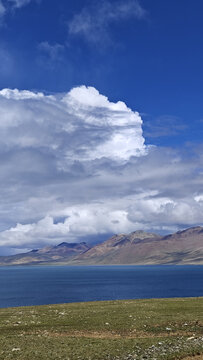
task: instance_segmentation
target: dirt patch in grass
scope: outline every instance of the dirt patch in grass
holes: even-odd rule
[[[182,360],[203,360],[203,355],[198,355],[191,357],[187,357]]]
[[[151,333],[137,332],[126,335],[124,334],[119,334],[108,332],[86,332],[82,331],[66,332],[49,332],[45,330],[46,331],[39,331],[34,333],[28,332],[23,334],[30,335],[38,334],[37,335],[49,337],[63,337],[84,338],[105,339],[141,339],[154,338],[152,339],[161,338],[175,338],[178,336],[185,336],[190,337],[195,334],[184,332],[178,332],[170,334],[163,333],[155,334]]]

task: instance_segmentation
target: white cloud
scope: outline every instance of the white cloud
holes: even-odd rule
[[[38,49],[40,52],[40,56],[39,61],[47,67],[49,64],[49,66],[56,65],[56,63],[60,63],[63,59],[64,52],[65,46],[58,43],[52,44],[48,43],[50,42],[45,41],[40,43],[39,42]]]
[[[154,199],[152,198],[143,200],[136,204],[131,206],[128,216],[130,221],[134,222],[135,221],[146,224],[147,226],[151,226],[152,223],[154,227],[160,228],[160,225],[167,228],[171,225],[180,226],[184,224],[186,226],[190,226],[194,224],[203,224],[203,203],[198,204],[190,198],[182,199],[178,201],[175,201],[169,198],[162,198]]]
[[[1,133],[0,152],[0,246],[22,248],[27,249],[41,246],[45,244],[56,244],[62,241],[78,241],[84,236],[124,232],[128,232],[138,229],[161,231],[171,231],[193,225],[203,223],[203,180],[201,171],[203,163],[202,150],[189,153],[171,149],[145,146],[142,131],[142,119],[138,113],[130,109],[121,101],[114,103],[92,87],[81,86],[73,89],[66,94],[49,95],[27,91],[4,89],[0,92],[0,129]]]
[[[21,91],[17,89],[10,90],[12,89],[5,88],[0,91],[0,95],[6,98],[7,99],[19,100],[32,99],[39,99],[44,97],[44,94],[40,92],[34,93],[30,91],[26,90],[23,90]]]
[[[195,201],[198,202],[203,202],[203,194],[199,194],[201,195],[196,195],[194,198]]]
[[[32,0],[9,0],[9,2],[11,2],[15,8],[20,8],[24,6],[29,4]]]
[[[86,142],[80,149],[85,153],[78,152],[78,157],[76,154],[70,153],[71,157],[77,158],[78,160],[82,157],[87,160],[92,160],[97,158],[108,157],[106,158],[127,160],[132,156],[144,155],[146,151],[144,144],[144,140],[141,127],[142,122],[141,118],[137,112],[133,112],[122,102],[112,103],[108,101],[107,97],[100,95],[96,89],[92,87],[87,88],[83,86],[73,89],[63,99],[64,102],[74,115],[77,115],[84,125],[84,133],[91,131],[91,136],[92,146],[89,142],[92,151],[88,151]]]
[[[14,11],[16,9],[20,9],[20,8],[25,6],[32,2],[33,0],[10,0],[6,0],[3,4],[2,0],[0,0],[0,20],[3,19],[4,16],[11,11]],[[41,0],[34,0],[35,1],[39,2]]]
[[[145,18],[146,12],[141,6],[137,0],[129,0],[125,1],[117,1],[119,2],[103,1],[99,2],[96,6],[84,7],[80,13],[76,14],[73,18],[69,23],[69,33],[73,35],[80,35],[90,42],[95,43],[101,43],[109,40],[109,36],[108,32],[110,24],[113,23],[130,19],[130,18],[139,19],[139,20]]]
[[[47,216],[38,222],[24,225],[18,224],[14,227],[1,233],[1,246],[26,247],[39,247],[48,244],[55,244],[64,241],[74,241],[78,238],[83,236],[99,234],[103,234],[107,232],[115,230],[116,233],[118,230],[129,229],[129,222],[127,218],[127,213],[124,211],[116,210],[109,212],[108,206],[98,207],[88,205],[75,207],[65,209],[68,215],[64,222],[59,222],[55,225],[53,217]]]
[[[48,215],[37,222],[23,225],[19,223],[14,227],[8,230],[3,231],[0,235],[1,246],[8,246],[20,248],[34,248],[49,244],[56,244],[65,241],[73,242],[84,237],[101,234],[118,233],[126,233],[140,229],[158,231],[168,230],[175,231],[184,224],[188,226],[203,222],[203,203],[196,204],[189,198],[176,202],[168,198],[150,198],[145,194],[141,195],[112,200],[106,199],[105,203],[95,203],[76,205],[64,208],[62,212],[64,220],[55,224],[53,215]]]
[[[6,9],[1,0],[0,1],[0,18],[4,16],[6,12]]]
[[[1,47],[0,48],[0,73],[1,79],[2,79],[7,76],[7,75],[12,73],[13,69],[13,67],[14,63],[11,55],[5,48]]]
[[[149,138],[165,137],[174,136],[178,135],[180,132],[184,132],[187,128],[187,127],[184,123],[179,117],[170,115],[162,115],[154,120],[150,119],[144,121],[144,129],[145,135]]]
[[[55,151],[57,158],[60,153],[59,161],[65,166],[67,161],[82,160],[92,160],[104,157],[117,160],[127,160],[132,156],[139,156],[145,153],[144,139],[142,135],[141,123],[141,119],[138,113],[128,109],[124,103],[120,102],[115,104],[110,102],[94,88],[83,86],[72,90],[67,94],[58,98],[51,96],[46,96],[41,93],[33,93],[29,91],[24,91],[5,89],[0,92],[2,98],[0,112],[2,120],[0,126],[5,133],[5,137],[2,143],[6,143],[7,146],[17,146],[21,148],[34,147],[41,146],[52,152]],[[9,128],[9,136],[6,135]]]

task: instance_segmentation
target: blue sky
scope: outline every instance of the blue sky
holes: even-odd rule
[[[6,63],[1,72],[0,87],[42,90],[50,92],[65,92],[74,86],[83,84],[94,86],[102,93],[106,94],[112,101],[121,99],[127,103],[129,107],[134,108],[145,114],[145,121],[156,122],[159,117],[164,115],[174,117],[177,123],[184,123],[189,128],[179,131],[179,139],[169,139],[169,141],[178,142],[191,141],[191,136],[194,141],[201,141],[199,129],[201,125],[202,113],[201,99],[202,95],[202,63],[203,59],[202,44],[202,34],[203,30],[202,15],[203,6],[202,1],[196,1],[193,7],[190,1],[182,0],[178,1],[142,1],[139,6],[143,8],[143,16],[137,18],[128,14],[122,19],[110,19],[103,23],[105,35],[100,29],[91,28],[89,32],[70,33],[69,27],[75,16],[85,10],[95,16],[101,16],[99,9],[102,3],[97,1],[50,1],[42,0],[39,2],[31,0],[28,4],[15,9],[12,2],[6,1],[2,3],[8,8],[2,20],[1,33],[1,51],[8,55],[0,55]],[[118,6],[119,1],[109,1],[112,7]],[[91,39],[92,30],[95,34],[95,40]]]
[[[196,0],[194,4],[187,0],[172,1],[129,0],[77,1],[55,0],[0,0],[0,89],[8,89],[1,92],[1,118],[3,138],[1,148],[2,197],[0,229],[0,249],[4,252],[26,249],[62,240],[73,241],[89,237],[96,239],[115,232],[133,231],[139,228],[161,232],[167,232],[202,223],[203,192],[202,175],[202,141],[203,113],[202,102],[203,24],[202,20],[203,4],[201,0]],[[111,226],[105,217],[106,213],[112,215]],[[102,215],[99,210],[99,204],[103,204]],[[98,225],[98,216],[102,219]]]

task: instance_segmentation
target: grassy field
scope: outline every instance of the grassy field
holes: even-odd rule
[[[0,309],[0,360],[14,359],[21,360],[45,359],[56,360],[60,359],[69,360],[98,360],[167,359],[193,359],[202,359],[203,349],[203,298],[195,298],[181,299],[147,300],[133,300],[83,303]]]

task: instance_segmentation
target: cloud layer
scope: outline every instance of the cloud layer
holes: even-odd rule
[[[6,0],[4,3],[2,0],[0,0],[0,22],[6,14],[6,13],[10,11],[15,11],[13,10],[18,9],[27,5],[33,1],[33,0]],[[39,0],[34,0],[35,1],[41,1]]]
[[[146,146],[142,132],[142,120],[138,112],[132,111],[121,100],[116,103],[110,102],[106,96],[102,95],[93,87],[80,86],[64,94],[47,95],[43,93],[5,89],[0,92],[0,128],[1,132],[0,153],[0,246],[22,249],[32,248],[62,241],[78,241],[83,237],[96,237],[102,234],[125,232],[141,229],[159,231],[171,231],[203,222],[203,184],[201,171],[203,159],[201,150],[192,149],[182,152],[171,149]]]
[[[107,1],[100,1],[97,5],[93,6],[85,7],[77,14],[76,13],[69,23],[69,33],[73,35],[80,35],[86,40],[91,43],[98,43],[100,44],[110,40],[109,35],[109,25],[117,22],[127,20],[131,18],[140,20],[146,17],[146,12],[141,6],[137,0],[127,0],[123,1],[119,1],[115,2]]]

